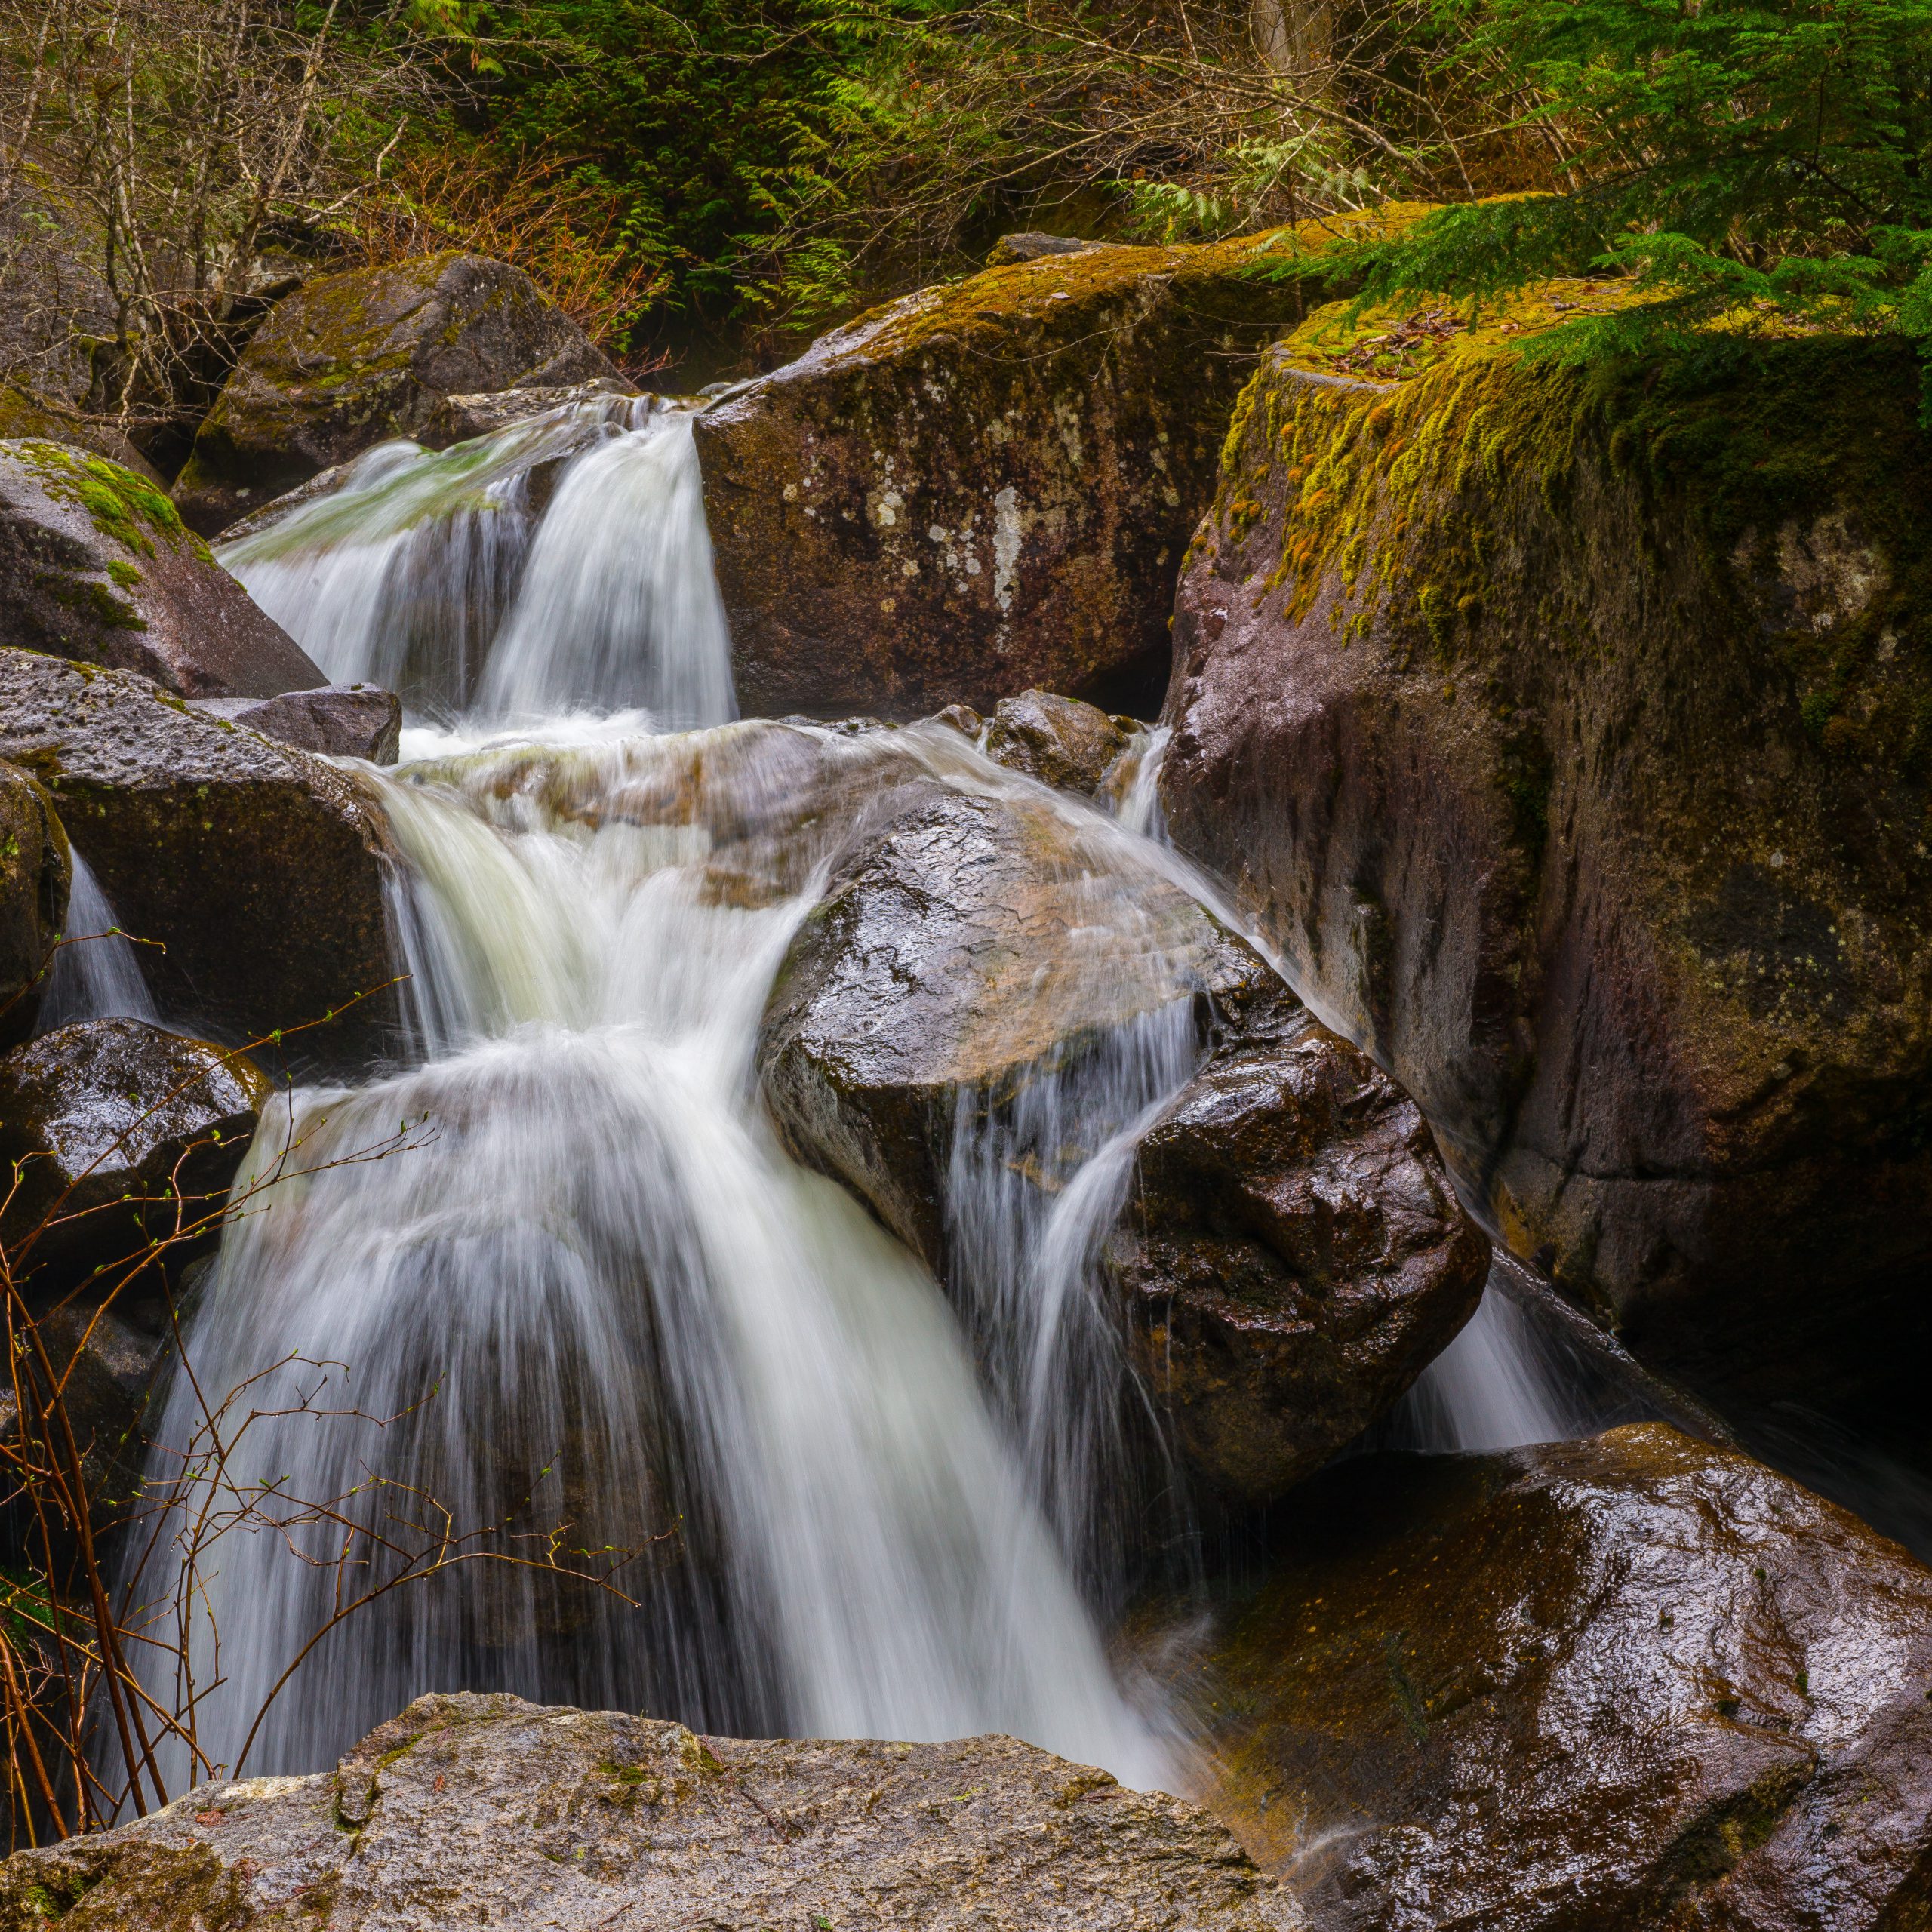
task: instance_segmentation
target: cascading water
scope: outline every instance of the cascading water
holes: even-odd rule
[[[1167,1749],[1112,1680],[1095,1611],[1118,1596],[1130,1536],[1112,1475],[1160,1461],[1098,1297],[1097,1250],[1125,1193],[1135,1140],[1195,1063],[1186,998],[1159,1004],[1001,1114],[962,1101],[948,1217],[964,1327],[928,1272],[833,1184],[801,1170],[780,1146],[753,1088],[755,1034],[778,964],[841,840],[894,775],[1028,798],[1078,819],[1096,868],[1177,877],[1183,862],[1118,823],[992,765],[944,726],[868,732],[736,724],[687,421],[666,411],[625,426],[530,423],[480,449],[372,451],[340,486],[224,552],[224,559],[338,678],[406,663],[441,705],[482,694],[457,729],[411,728],[405,768],[373,775],[404,861],[392,909],[414,1007],[415,1063],[354,1091],[298,1090],[263,1121],[251,1173],[286,1174],[227,1237],[171,1394],[154,1474],[183,1503],[136,1593],[183,1604],[204,1763],[174,1754],[171,1789],[247,1750],[248,1770],[309,1770],[423,1689],[468,1686],[653,1711],[723,1730],[928,1737],[1005,1730],[1144,1784],[1172,1777]],[[506,589],[493,626],[427,622],[423,586],[472,583],[481,556]],[[536,537],[493,536],[487,519],[528,520],[530,461],[566,432],[580,438]],[[218,1466],[208,1455],[216,1392],[245,1386],[248,1422]],[[501,1558],[551,1547],[616,1587],[590,1589]],[[246,1517],[247,1529],[196,1550],[192,1526]],[[305,1649],[345,1603],[385,1586],[388,1592]],[[697,729],[654,735],[651,709]]]
[[[160,1017],[140,967],[134,943],[120,930],[112,908],[91,869],[76,850],[71,852],[72,879],[66,922],[66,942],[54,956],[37,1025],[43,1034],[75,1021],[118,1017],[156,1022]]]

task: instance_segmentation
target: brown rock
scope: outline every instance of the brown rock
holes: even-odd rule
[[[851,1932],[1284,1932],[1303,1923],[1288,1895],[1257,1872],[1222,1827],[1189,1803],[1122,1790],[1112,1778],[1002,1737],[934,1744],[749,1741],[696,1737],[677,1724],[620,1714],[534,1706],[510,1696],[426,1695],[370,1736],[333,1774],[204,1786],[149,1819],[0,1864],[0,1932],[38,1932],[51,1900],[73,1932],[191,1932],[218,1923],[226,1932],[342,1932],[372,1925],[555,1927],[561,1932],[676,1932],[695,1926],[851,1928]]]
[[[191,700],[192,708],[300,749],[331,756],[358,758],[380,764],[394,764],[398,758],[402,709],[398,695],[375,685],[358,684],[352,686],[325,685],[315,690],[288,692],[268,700],[229,699]]]
[[[1297,258],[1317,255],[1337,229],[1312,225],[1200,248],[1104,247],[1023,262],[904,298],[824,337],[795,363],[720,398],[695,420],[718,580],[732,625],[736,686],[747,712],[916,718],[956,700],[982,710],[1032,686],[1131,711],[1152,701],[1166,672],[1171,587],[1189,534],[1212,493],[1214,457],[1249,355],[1303,312]],[[1407,211],[1386,209],[1360,220],[1400,221]]]
[[[1000,702],[986,728],[985,751],[995,761],[1057,787],[1091,795],[1098,791],[1110,768],[1127,747],[1129,737],[1121,724],[1094,706],[1038,691],[1029,691]]]
[[[266,696],[325,681],[318,668],[211,557],[205,544],[186,529],[162,490],[129,469],[63,443],[29,440],[0,443],[0,606],[9,643],[85,663],[138,672],[184,696]]]
[[[1549,1247],[1558,1278],[1643,1355],[1709,1389],[1860,1402],[1923,1349],[1932,1247],[1932,1147],[1923,1100],[1932,1078],[1932,867],[1924,836],[1932,747],[1932,548],[1916,506],[1932,487],[1932,447],[1914,420],[1906,349],[1824,339],[1762,344],[1740,365],[1589,374],[1537,364],[1487,332],[1456,342],[1407,383],[1338,377],[1301,337],[1256,377],[1230,435],[1220,494],[1180,587],[1163,792],[1176,840],[1232,879],[1303,986],[1417,1097],[1454,1163],[1523,1255]]]
[[[1692,1442],[1657,1423],[1494,1457],[1358,1458],[1303,1488],[1274,1523],[1283,1565],[1220,1638],[1195,1689],[1213,1703],[1226,1776],[1216,1801],[1265,1865],[1288,1876],[1324,1932],[1893,1932],[1932,1915],[1932,1575],[1848,1515],[1738,1454]]]
[[[185,521],[205,536],[215,535],[240,516],[377,443],[423,429],[444,397],[515,388],[566,386],[615,373],[574,322],[550,304],[524,271],[484,257],[453,252],[313,281],[280,302],[254,336],[200,432],[174,493]]]
[[[0,1047],[29,1034],[38,1015],[50,957],[64,927],[72,874],[67,838],[51,800],[42,787],[25,772],[0,764]]]
[[[342,1015],[290,1044],[298,1053],[336,1065],[357,1066],[383,1041],[395,1013],[392,994],[348,1004],[392,980],[384,900],[389,846],[382,816],[349,775],[309,755],[195,711],[140,678],[23,652],[0,651],[0,754],[31,771],[51,792],[127,933],[166,948],[143,951],[143,967],[165,1009],[248,1040]]]

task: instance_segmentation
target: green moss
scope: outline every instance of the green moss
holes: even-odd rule
[[[132,588],[141,581],[141,573],[135,566],[122,558],[110,558],[106,565],[107,574],[113,582],[124,588]]]
[[[125,467],[100,456],[89,455],[55,442],[29,438],[13,445],[16,454],[34,468],[50,497],[78,504],[87,512],[97,531],[130,551],[150,558],[155,555],[155,537],[178,549],[186,534],[173,503],[157,487]]]

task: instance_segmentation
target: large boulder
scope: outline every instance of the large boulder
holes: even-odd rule
[[[1155,700],[1167,667],[1171,588],[1189,533],[1211,495],[1216,453],[1252,353],[1300,318],[1324,245],[1346,222],[1191,248],[1106,247],[1021,261],[903,298],[825,337],[796,362],[718,398],[695,422],[718,577],[731,625],[736,688],[748,712],[913,718],[958,700],[983,710],[1032,685],[1134,711]],[[1352,223],[1402,218],[1388,209]]]
[[[1201,1070],[1178,1088],[1144,1143],[1140,1177],[1106,1257],[1148,1387],[1169,1409],[1179,1444],[1214,1488],[1245,1501],[1273,1495],[1320,1463],[1394,1402],[1474,1310],[1486,1269],[1486,1247],[1457,1204],[1417,1112],[1355,1049],[1320,1026],[1262,961],[1106,820],[1029,789],[995,796],[912,783],[857,835],[783,964],[760,1036],[759,1061],[767,1100],[795,1151],[844,1183],[943,1275],[952,1269],[952,1177],[961,1124],[1010,1119],[1045,1082],[1058,1082],[1051,1146],[1008,1149],[995,1164],[1048,1194],[1065,1183],[1059,1168],[1121,1127],[1108,1086],[1116,1062],[1164,1051],[1160,1020],[1178,1017]],[[1099,1105],[1089,1121],[1078,1097],[1089,1069]]]
[[[24,1037],[34,1029],[50,959],[64,928],[71,878],[70,856],[65,831],[46,790],[26,772],[0,764],[0,1047]]]
[[[352,777],[313,756],[197,712],[141,678],[20,651],[0,651],[0,755],[29,771],[48,789],[126,932],[159,945],[143,952],[143,969],[165,1010],[226,1036],[247,1041],[339,1017],[288,1041],[297,1056],[352,1066],[381,1045],[395,1015],[390,956],[384,901],[390,850],[383,816]]]
[[[0,1866],[0,1932],[35,1932],[54,1915],[72,1932],[186,1932],[217,1924],[226,1932],[349,1932],[352,1927],[624,1928],[658,1932],[689,1927],[919,1927],[921,1932],[1284,1932],[1303,1923],[1288,1894],[1258,1873],[1223,1828],[1191,1804],[1122,1789],[1112,1778],[1003,1737],[934,1744],[754,1741],[696,1737],[678,1724],[625,1715],[533,1706],[511,1696],[422,1697],[328,1772],[203,1786],[145,1820],[14,1857]]]
[[[1521,1254],[1536,1254],[1638,1352],[1711,1389],[1847,1400],[1919,1357],[1931,1262],[1932,936],[1922,914],[1932,890],[1932,544],[1918,507],[1932,488],[1932,441],[1918,425],[1909,347],[1825,338],[1730,343],[1693,363],[1574,368],[1524,357],[1513,337],[1614,293],[1579,284],[1503,310],[1475,332],[1390,331],[1353,347],[1334,317],[1272,354],[1244,396],[1228,441],[1220,491],[1180,589],[1163,794],[1176,839],[1231,878],[1311,999],[1351,1031],[1420,1101],[1448,1155]]]
[[[200,431],[174,494],[190,528],[211,537],[245,514],[375,444],[426,429],[445,398],[515,388],[565,386],[615,374],[611,363],[519,268],[481,257],[452,251],[394,265],[353,271],[312,281],[281,300],[252,338]]]
[[[1263,1865],[1287,1876],[1324,1932],[1568,1932],[1613,1926],[1620,1932],[1894,1932],[1932,1918],[1932,1574],[1852,1517],[1760,1465],[1654,1423],[1492,1457],[1355,1458],[1304,1487],[1276,1518],[1278,1571],[1215,1638],[1189,1689],[1210,1718],[1221,1787],[1214,1801]]]
[[[59,1028],[0,1057],[0,1186],[8,1189],[0,1232],[17,1281],[89,1276],[134,1266],[152,1241],[190,1232],[219,1214],[269,1090],[266,1078],[243,1054],[174,1034],[143,1020],[118,1017],[80,1021]]]
[[[202,541],[184,528],[169,498],[153,483],[106,458],[54,441],[0,441],[0,610],[8,644],[145,675],[186,697],[265,697],[326,681],[318,667],[212,558]]]

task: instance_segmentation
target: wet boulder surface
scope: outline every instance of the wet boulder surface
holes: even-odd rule
[[[1395,211],[1195,248],[1097,247],[1017,261],[906,297],[826,335],[795,362],[719,398],[694,423],[719,583],[731,624],[736,686],[747,713],[912,718],[958,701],[983,711],[1031,686],[1128,710],[1165,676],[1172,585],[1190,532],[1212,494],[1215,457],[1250,355],[1300,319],[1324,247],[1364,222],[1401,220]]]
[[[384,765],[397,762],[402,713],[398,696],[374,685],[358,684],[287,692],[268,699],[214,699],[191,701],[192,709],[300,749],[331,756],[358,758]]]
[[[1258,1872],[1223,1827],[1189,1803],[1122,1789],[1112,1777],[999,1736],[935,1744],[724,1740],[646,1718],[531,1705],[510,1696],[427,1695],[373,1733],[331,1773],[203,1786],[149,1819],[0,1864],[0,1929],[39,1928],[51,1907],[71,1931],[341,1932],[371,1927],[627,1928],[654,1932],[703,1925],[1087,1932],[1285,1932],[1304,1923],[1287,1892]]]
[[[55,441],[29,439],[0,442],[0,604],[8,644],[142,675],[185,697],[264,697],[325,682],[320,669],[211,557],[155,482],[106,458]]]
[[[1001,701],[985,727],[983,743],[987,756],[1007,768],[1018,771],[1051,786],[1091,796],[1097,794],[1128,746],[1134,721],[1109,715],[1094,706],[1048,692],[1031,689]]]
[[[782,966],[761,1034],[758,1059],[767,1100],[795,1152],[844,1183],[944,1276],[953,1263],[949,1178],[961,1137],[1011,1115],[1040,1082],[1078,1081],[1143,1029],[1181,1023],[1201,1062],[1143,1143],[1138,1179],[1106,1257],[1146,1386],[1173,1418],[1177,1442],[1211,1487],[1246,1502],[1273,1496],[1324,1460],[1395,1401],[1474,1310],[1486,1270],[1486,1247],[1458,1205],[1416,1109],[1354,1048],[1318,1025],[1268,966],[1097,814],[1029,792],[989,797],[912,784],[852,844]]]
[[[1220,1634],[1196,1687],[1214,1715],[1223,1778],[1216,1803],[1266,1867],[1283,1872],[1319,1927],[1376,1932],[1898,1932],[1932,1915],[1932,1574],[1852,1517],[1759,1464],[1651,1423],[1493,1457],[1361,1458],[1324,1474],[1275,1516],[1282,1567]]]
[[[38,1014],[47,970],[64,927],[71,878],[70,855],[64,829],[46,790],[23,771],[0,763],[0,1046],[30,1033]]]
[[[615,374],[608,360],[521,269],[485,257],[454,251],[313,280],[279,302],[253,337],[201,429],[174,493],[184,521],[208,537],[316,475],[382,441],[428,428],[445,398],[512,389],[564,387]]]
[[[1826,338],[1742,344],[1729,358],[1585,371],[1524,359],[1509,335],[1620,298],[1569,284],[1419,355],[1351,340],[1331,315],[1271,355],[1236,412],[1217,497],[1180,586],[1162,791],[1176,840],[1229,878],[1301,984],[1420,1100],[1451,1161],[1521,1255],[1545,1251],[1561,1284],[1646,1358],[1727,1398],[1860,1406],[1924,1347],[1931,1182],[1932,946],[1926,933],[1932,555],[1913,506],[1932,485],[1932,442],[1915,421],[1906,348]]]
[[[48,791],[128,934],[158,945],[143,949],[143,968],[165,1010],[242,1041],[311,1026],[291,1049],[330,1064],[358,1064],[383,1044],[395,1015],[384,895],[389,861],[387,832],[379,812],[352,777],[319,758],[195,710],[141,678],[20,651],[0,651],[0,755],[31,773]]]
[[[177,1035],[141,1020],[117,1017],[79,1021],[53,1030],[0,1057],[0,1180],[11,1188],[0,1229],[20,1279],[85,1277],[133,1263],[147,1244],[217,1214],[270,1089],[265,1075],[242,1053]]]

